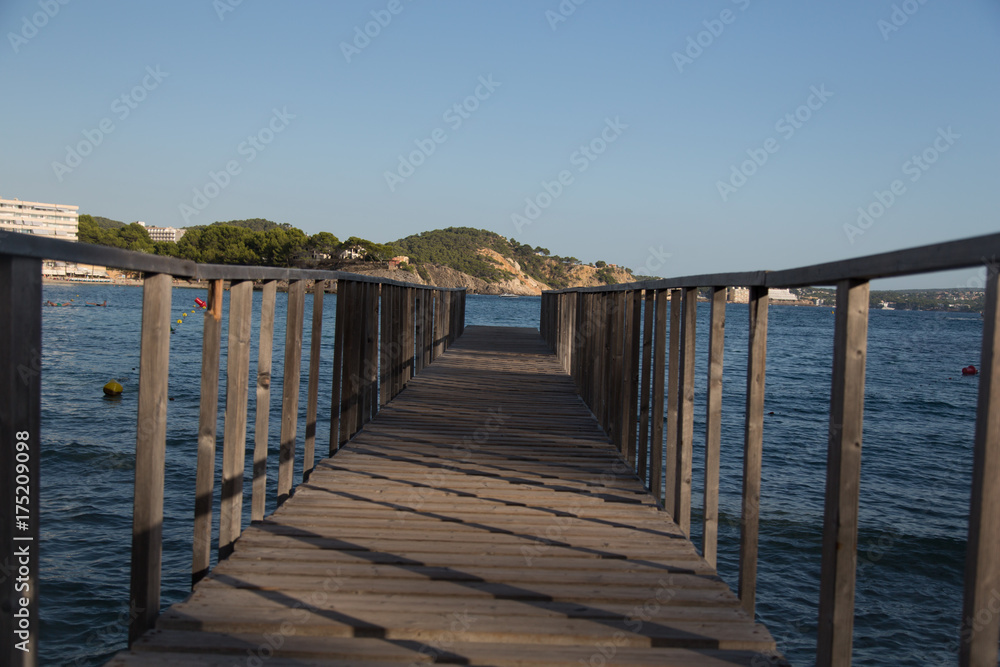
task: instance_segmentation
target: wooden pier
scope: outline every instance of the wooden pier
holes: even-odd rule
[[[108,266],[144,273],[130,576],[128,649],[111,659],[113,665],[538,665],[785,665],[766,629],[754,623],[762,476],[769,289],[834,284],[836,295],[816,653],[816,667],[850,667],[852,653],[870,280],[987,265],[983,332],[970,491],[962,617],[955,619],[959,667],[997,667],[1000,626],[994,603],[1000,586],[1000,315],[1000,270],[1000,233],[785,270],[708,274],[545,292],[541,299],[540,330],[465,326],[466,290],[408,283],[334,271],[208,264],[0,231],[0,488],[19,489],[0,513],[0,544],[19,544],[18,577],[0,577],[0,635],[33,638],[29,650],[0,644],[0,665],[37,666],[39,549],[39,522],[20,508],[41,506],[42,261],[53,260]],[[190,598],[160,613],[167,430],[181,427],[167,423],[171,288],[174,278],[208,281],[202,360]],[[749,287],[737,592],[732,593],[716,575],[726,289]],[[279,448],[268,443],[272,345],[258,347],[253,451],[248,453],[251,331],[273,341],[276,282],[288,281]],[[706,361],[704,457],[694,466],[694,432],[697,299],[706,288],[711,297]],[[298,428],[306,289],[313,291],[304,441]],[[222,471],[216,469],[222,316],[228,298]],[[322,346],[323,296],[336,280],[335,343]],[[277,468],[277,512],[265,518],[268,469]],[[317,424],[329,420],[329,457],[318,461]],[[704,475],[701,506],[692,512],[693,475]],[[698,549],[687,538],[699,514],[703,525]],[[253,288],[263,288],[259,321],[254,322]],[[330,409],[317,403],[320,385],[331,387]],[[332,374],[321,375],[324,355],[332,361]]]
[[[267,665],[446,664],[487,665],[778,665],[773,638],[742,609],[739,601],[656,503],[580,399],[573,383],[534,329],[470,327],[448,352],[416,378],[337,454],[318,463],[314,472],[272,516],[245,529],[232,554],[197,585],[189,599],[166,610],[151,629],[110,665],[229,665],[252,656],[268,657]]]

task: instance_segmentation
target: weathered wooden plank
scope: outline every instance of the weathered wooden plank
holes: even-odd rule
[[[627,423],[625,456],[632,469],[636,470],[637,460],[638,412],[640,357],[641,350],[642,292],[637,290],[629,293],[628,297],[631,302],[629,308],[630,320],[628,326],[628,335],[626,341],[627,348],[626,395],[626,411],[625,418]]]
[[[282,397],[282,414],[280,434],[279,464],[277,494],[277,504],[281,504],[290,496],[293,484],[293,474],[296,444],[303,328],[305,281],[297,280],[289,284],[287,296],[286,332]]]
[[[373,418],[379,411],[381,407],[380,401],[378,369],[380,348],[380,285],[372,285],[369,292],[367,322],[369,326],[367,333],[367,349],[365,365],[367,389],[368,395],[366,401],[369,411],[369,419]]]
[[[869,291],[868,282],[844,281],[838,284],[834,344],[827,477],[825,500],[817,658],[817,666],[842,666],[851,664],[861,460]]]
[[[41,436],[42,286],[42,264],[39,259],[0,255],[0,353],[4,361],[0,364],[0,485],[4,490],[3,508],[0,512],[0,542],[8,551],[2,555],[6,573],[0,580],[0,630],[4,639],[0,651],[0,664],[30,667],[37,664],[39,629],[39,552],[41,495],[39,488],[42,453]]]
[[[666,413],[667,428],[664,449],[664,498],[665,508],[672,518],[676,521],[678,509],[676,502],[677,498],[678,422],[680,395],[680,381],[682,312],[683,308],[682,299],[683,290],[671,290],[671,295],[668,352],[668,371]]]
[[[680,341],[679,365],[678,413],[676,423],[676,463],[674,489],[674,503],[675,513],[673,518],[685,535],[690,535],[693,443],[694,379],[698,287],[683,289],[683,306]]]
[[[313,303],[308,383],[307,390],[307,410],[303,456],[303,481],[307,480],[315,463],[315,444],[316,432],[319,374],[322,334],[323,305],[326,288],[326,280],[316,280],[313,287]]]
[[[223,560],[231,554],[234,542],[238,539],[242,528],[243,475],[246,456],[246,435],[253,284],[249,281],[234,281],[230,287],[226,391],[219,531],[219,559]]]
[[[192,571],[192,586],[208,573],[211,558],[213,495],[215,474],[218,398],[221,338],[221,323],[223,304],[223,280],[213,280],[210,284],[204,322],[200,396],[198,450],[196,468],[196,488],[194,508],[194,525]]]
[[[961,642],[958,661],[961,667],[992,667],[997,664],[1000,635],[1000,616],[994,610],[996,595],[1000,588],[1000,560],[996,557],[1000,550],[1000,343],[1000,309],[997,304],[1000,293],[1000,275],[994,266],[988,268],[984,314],[979,389],[972,470],[973,474],[965,574]]]
[[[358,429],[357,419],[358,411],[356,406],[359,399],[360,383],[360,359],[357,351],[361,340],[361,333],[359,329],[361,283],[349,281],[343,285],[343,295],[338,295],[338,300],[342,298],[345,303],[344,359],[342,372],[340,442],[347,443]]]
[[[124,663],[143,653],[185,651],[193,665],[208,655],[237,655],[236,644],[218,644],[222,637],[274,636],[293,615],[295,630],[268,660],[358,656],[351,664],[375,664],[388,659],[363,642],[374,635],[394,646],[443,641],[455,632],[456,614],[476,621],[462,632],[468,648],[441,660],[474,664],[560,664],[565,655],[590,656],[609,640],[615,647],[614,664],[664,664],[664,650],[713,650],[715,657],[739,664],[746,651],[773,652],[773,638],[742,609],[738,600],[648,493],[574,394],[574,383],[537,333],[522,329],[472,328],[454,342],[454,349],[408,383],[409,387],[332,458],[319,462],[308,480],[272,516],[246,529],[233,555],[201,582],[188,600],[171,608],[135,651],[118,656]],[[288,647],[312,638],[322,642],[312,654]],[[692,664],[707,664],[705,654],[692,654]]]
[[[268,281],[263,285],[258,353],[256,398],[255,409],[255,441],[253,454],[251,516],[252,521],[262,520],[265,512],[270,402],[270,392],[273,350],[274,319],[277,281]]]
[[[170,318],[172,277],[167,274],[152,274],[144,277],[140,356],[131,566],[130,599],[137,613],[130,615],[129,636],[130,644],[153,625],[159,612],[162,550],[162,535],[169,366]]]
[[[666,369],[667,327],[667,303],[668,291],[659,289],[655,294],[655,326],[653,360],[652,365],[653,383],[651,408],[652,412],[650,455],[650,484],[652,493],[658,507],[663,507],[664,498],[663,487],[664,465],[663,437],[664,431],[664,384]]]
[[[744,458],[742,486],[740,558],[739,571],[739,597],[748,614],[753,614],[755,607],[758,548],[761,468],[763,441],[763,422],[765,389],[768,299],[767,288],[751,287],[749,307],[749,332],[746,403],[744,435]]]
[[[404,385],[415,375],[414,350],[414,329],[415,311],[414,296],[415,290],[411,288],[403,288],[404,296],[403,329],[402,346],[403,344],[404,362],[403,373]],[[454,329],[455,336],[457,334],[457,313]],[[455,299],[456,309],[459,300]]]
[[[488,665],[496,667],[577,667],[581,664],[601,664],[610,654],[616,667],[759,667],[762,659],[777,667],[789,664],[783,660],[755,651],[616,646],[612,640],[609,645],[598,648],[592,645],[553,645],[500,642],[463,642],[451,637],[448,642],[387,640],[383,638],[355,637],[328,637],[291,635],[283,638],[282,646],[266,663],[275,667],[339,667],[360,664],[380,667],[429,664],[446,661],[477,667]],[[131,653],[121,653],[109,664],[115,667],[161,665],[187,665],[229,667],[235,659],[246,659],[248,650],[270,655],[260,644],[262,635],[258,633],[219,633],[176,631],[163,631],[147,638]]]
[[[378,286],[365,283],[360,285],[360,300],[358,306],[361,320],[359,324],[360,334],[359,347],[352,352],[358,356],[358,363],[359,375],[358,380],[357,419],[357,429],[361,428],[370,420],[373,406],[372,402],[370,368],[370,348],[375,345],[375,338],[378,326],[377,321],[372,319],[371,303],[377,298],[372,292],[377,292]]]
[[[626,309],[630,301],[626,297],[625,291],[609,294],[610,313],[609,317],[611,326],[609,331],[610,361],[608,376],[609,381],[607,402],[610,433],[612,440],[619,452],[625,455],[627,433],[625,395],[625,333],[626,319],[629,315]]]
[[[637,463],[636,470],[640,479],[649,486],[648,478],[650,434],[650,398],[651,391],[650,382],[652,378],[653,319],[655,308],[655,292],[647,289],[644,294],[641,359],[641,371],[639,405],[638,444]]]
[[[425,367],[429,366],[433,359],[434,340],[435,306],[435,298],[434,291],[425,289],[422,293],[425,300],[422,354],[424,358],[423,365]]]
[[[703,532],[702,553],[705,559],[712,567],[716,567],[717,553],[719,482],[723,370],[726,297],[727,287],[715,287],[712,293],[709,340],[708,374],[706,396],[706,409]]]
[[[424,337],[426,294],[426,290],[414,290],[414,345],[415,349],[414,364],[414,374],[419,374],[424,369],[424,352],[423,354]]]
[[[347,326],[346,299],[346,281],[340,279],[337,284],[336,316],[334,350],[334,357],[331,386],[331,401],[330,416],[331,420],[329,450],[329,456],[333,455],[345,441],[341,439],[341,434],[343,377],[345,330]]]

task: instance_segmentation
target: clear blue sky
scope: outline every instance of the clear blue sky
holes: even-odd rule
[[[996,196],[1000,180],[1000,4],[992,0],[846,0],[836,3],[747,0],[699,2],[493,1],[368,0],[351,2],[236,0],[175,0],[159,3],[112,0],[2,0],[0,70],[4,86],[0,196],[77,205],[86,213],[172,226],[253,217],[382,241],[448,225],[483,228],[586,261],[601,259],[661,275],[789,267],[993,232],[999,229]],[[977,275],[974,270],[892,282],[886,286],[960,286]],[[419,145],[426,147],[411,175],[386,180]],[[529,224],[514,225],[512,214],[526,216],[526,197],[546,206]],[[858,227],[859,206],[879,213],[877,190],[890,206]],[[66,156],[83,142],[84,157]],[[926,152],[933,164],[910,162]]]

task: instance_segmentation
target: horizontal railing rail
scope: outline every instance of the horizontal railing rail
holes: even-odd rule
[[[464,330],[466,290],[441,288],[335,271],[202,264],[113,248],[0,232],[0,411],[0,487],[18,490],[24,507],[40,508],[38,465],[41,453],[42,260],[78,262],[143,272],[143,288],[131,563],[129,644],[153,626],[159,613],[172,289],[175,277],[209,282],[203,334],[192,569],[192,586],[208,573],[214,541],[220,561],[230,554],[243,528],[244,477],[249,399],[253,288],[261,287],[254,441],[250,490],[251,521],[264,519],[275,304],[278,281],[288,281],[276,503],[280,506],[294,491],[293,469],[299,455],[298,414],[306,290],[313,293],[305,432],[301,445],[302,481],[307,481],[315,463],[319,384],[326,380],[331,386],[329,455],[333,454],[363,428],[414,376],[449,348]],[[0,605],[0,631],[4,637],[38,636],[37,611],[25,619],[16,614],[22,608],[37,610],[38,518],[23,521],[9,502],[0,515],[0,544],[24,546],[24,589],[15,588],[15,577],[3,577]],[[226,281],[229,285],[226,389],[218,535],[212,532],[223,301]],[[320,359],[331,352],[322,347],[324,295],[334,281],[337,294],[332,377],[320,378]],[[5,641],[3,665],[32,665],[37,654],[18,650],[13,642]]]
[[[1000,361],[997,357],[1000,324],[998,264],[1000,233],[787,270],[708,274],[616,285],[548,291],[542,294],[540,331],[613,443],[685,534],[691,533],[695,334],[699,288],[711,288],[707,369],[702,547],[704,559],[715,567],[717,550],[722,380],[727,287],[749,287],[749,335],[745,407],[738,594],[745,611],[755,611],[769,288],[836,285],[836,298],[818,626],[817,665],[842,667],[851,664],[860,480],[870,280],[973,267],[987,268],[980,380],[973,451],[973,466],[959,657],[961,667],[997,667],[1000,617],[990,605],[1000,588],[1000,411]]]

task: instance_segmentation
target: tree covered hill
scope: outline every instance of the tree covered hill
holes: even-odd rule
[[[397,240],[391,244],[402,254],[408,256],[413,264],[431,263],[449,267],[488,282],[510,279],[514,276],[507,264],[498,260],[487,251],[492,251],[507,259],[524,273],[539,282],[555,288],[568,287],[572,281],[573,268],[581,263],[574,257],[553,256],[548,249],[519,243],[514,239],[508,239],[492,231],[463,227],[451,227],[444,229],[425,232]],[[600,262],[599,271],[605,264]]]
[[[479,289],[486,283],[491,290],[537,293],[540,289],[612,283],[635,280],[629,271],[601,262],[585,266],[575,258],[552,255],[548,249],[520,243],[491,231],[464,227],[454,227],[420,233],[384,245],[353,236],[342,241],[326,230],[310,236],[292,225],[259,218],[229,221],[189,227],[178,242],[153,242],[145,227],[137,223],[127,224],[87,214],[79,216],[79,241],[207,263],[342,269],[352,271],[390,267],[388,260],[398,255],[406,255],[410,260],[399,268],[411,271],[428,280],[430,264],[448,268],[480,280]]]

